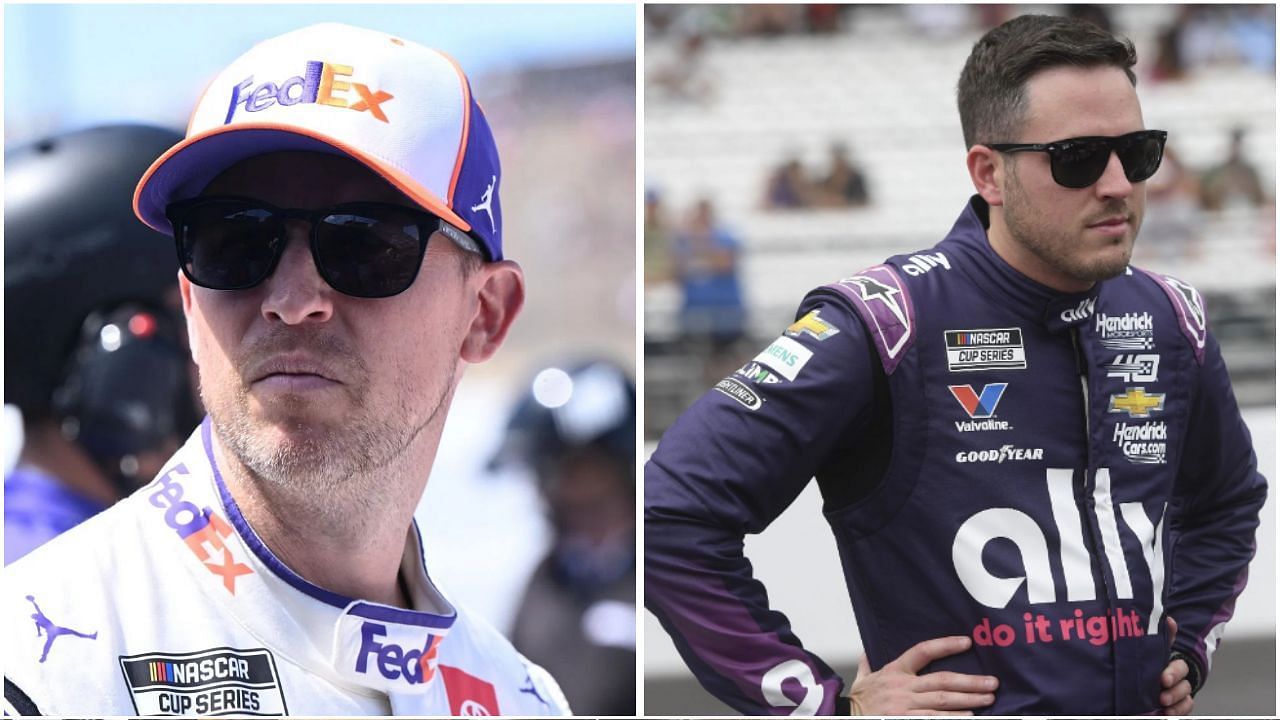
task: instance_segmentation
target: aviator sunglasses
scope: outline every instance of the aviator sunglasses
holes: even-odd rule
[[[347,203],[313,210],[281,208],[250,198],[213,196],[179,201],[169,205],[165,212],[171,222],[182,272],[195,285],[218,290],[241,290],[256,287],[273,273],[287,246],[286,221],[294,219],[308,221],[311,254],[319,275],[337,292],[364,299],[390,297],[409,289],[417,276],[431,235],[438,230],[466,251],[485,255],[473,238],[435,214],[395,204],[372,202]]]
[[[1004,153],[1027,152],[1044,152],[1049,154],[1052,178],[1061,186],[1076,189],[1089,187],[1102,176],[1113,152],[1119,157],[1127,180],[1135,183],[1145,181],[1157,171],[1161,163],[1167,132],[1160,130],[1145,130],[1114,137],[1095,136],[1066,139],[1045,144],[987,144],[992,149]]]

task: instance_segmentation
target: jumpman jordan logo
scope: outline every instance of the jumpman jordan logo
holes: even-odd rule
[[[42,635],[46,637],[43,652],[39,662],[44,663],[55,639],[63,635],[69,635],[89,639],[96,639],[97,635],[96,631],[91,634],[87,634],[68,628],[56,625],[45,616],[31,594],[25,597],[32,603],[36,610],[31,616],[36,625],[38,637]]]
[[[483,195],[480,203],[474,205],[470,208],[473,213],[483,210],[489,215],[491,224],[492,231],[496,233],[496,225],[491,207],[494,188],[496,184],[496,175],[491,176],[491,181]]]
[[[526,685],[520,688],[518,692],[532,695],[544,705],[549,707],[550,705],[539,693],[530,676],[527,672],[526,675]]]

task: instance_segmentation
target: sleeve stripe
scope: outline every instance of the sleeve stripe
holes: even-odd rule
[[[40,716],[41,712],[32,700],[15,684],[9,678],[4,677],[4,696],[6,708],[6,713],[11,710],[18,715],[25,716]]]

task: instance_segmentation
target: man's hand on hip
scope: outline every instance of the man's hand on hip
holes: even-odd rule
[[[865,654],[860,662],[856,679],[852,685],[849,696],[853,715],[972,715],[971,709],[992,705],[998,681],[994,676],[964,674],[951,672],[918,673],[935,660],[962,652],[970,648],[971,640],[964,636],[950,636],[920,642],[876,672],[872,672]]]
[[[1159,700],[1162,707],[1162,714],[1167,716],[1180,715],[1189,715],[1194,705],[1188,665],[1182,658],[1171,660],[1161,674],[1162,691]],[[1171,617],[1166,617],[1169,628],[1170,645],[1177,632],[1177,622]]]

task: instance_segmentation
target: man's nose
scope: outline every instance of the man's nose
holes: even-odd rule
[[[1117,154],[1113,151],[1109,156],[1105,170],[1094,186],[1095,193],[1101,198],[1126,198],[1132,193],[1133,183],[1127,178],[1122,164]]]
[[[334,291],[321,277],[312,256],[309,240],[309,225],[301,221],[291,221],[286,224],[286,247],[272,275],[264,283],[267,291],[262,303],[262,314],[269,320],[295,325],[307,322],[326,322],[332,317]]]

